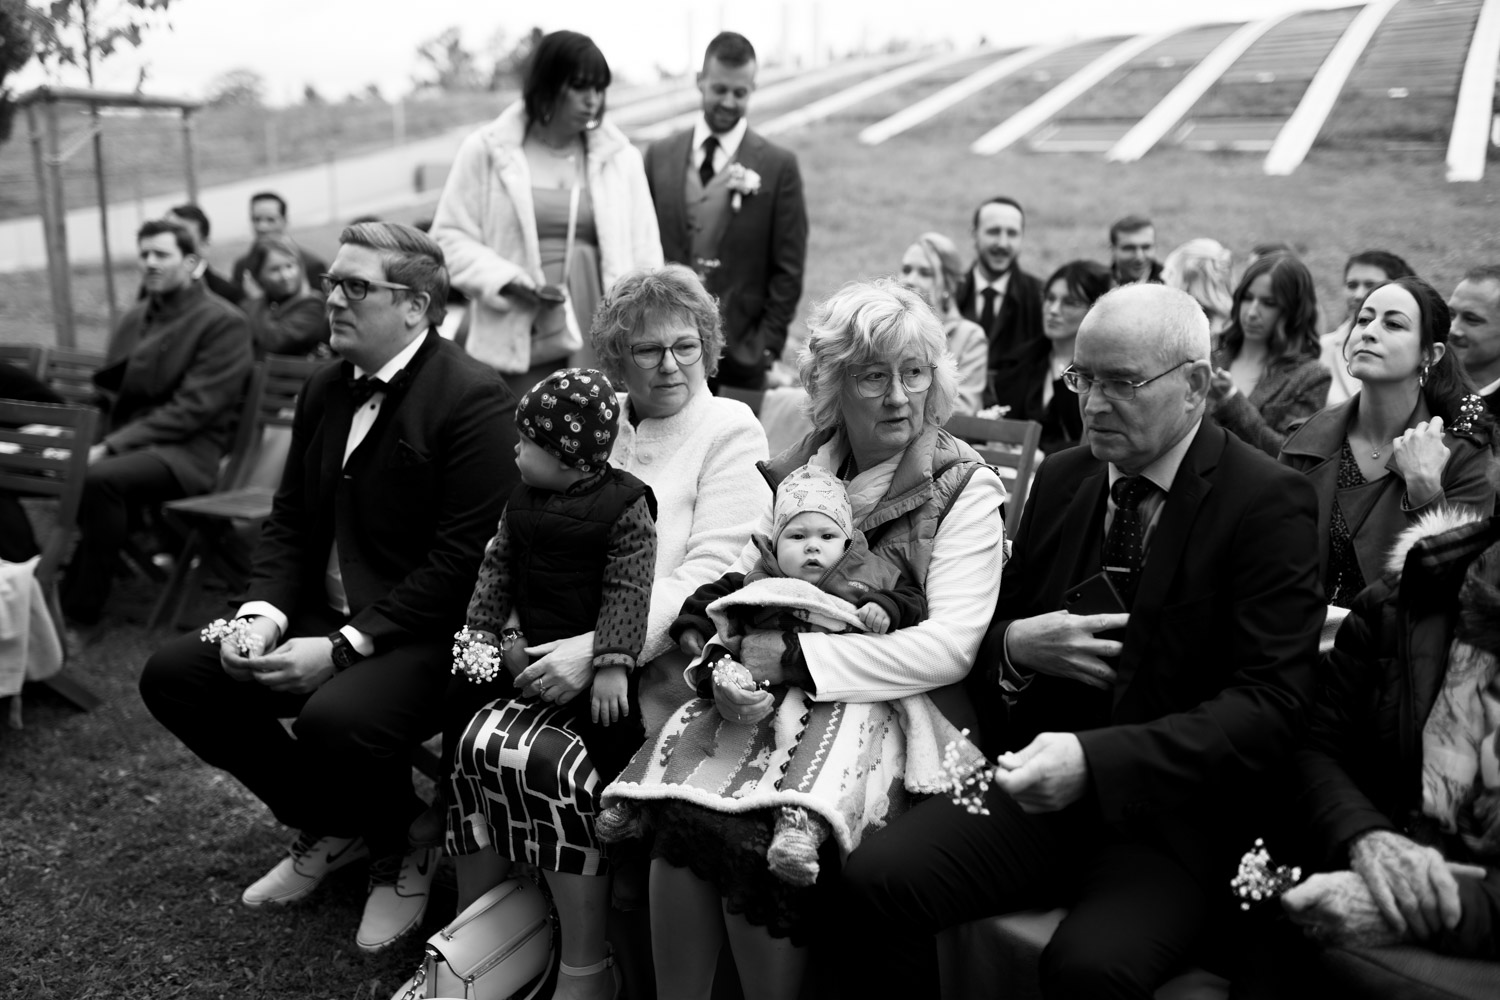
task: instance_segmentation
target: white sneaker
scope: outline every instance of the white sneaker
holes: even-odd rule
[[[247,906],[282,905],[297,901],[312,892],[329,873],[369,855],[362,838],[318,837],[300,832],[288,855],[266,875],[246,889],[242,895],[242,903]]]
[[[438,859],[438,850],[430,848],[416,848],[403,856],[392,856],[373,861],[370,871],[370,890],[356,937],[356,944],[361,950],[372,953],[385,949],[420,924],[425,914]]]

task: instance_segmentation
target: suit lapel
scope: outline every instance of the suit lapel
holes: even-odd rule
[[[338,377],[333,379],[328,386],[325,397],[324,435],[319,476],[320,510],[331,510],[332,497],[342,474],[344,449],[347,441],[353,414],[353,401],[348,388],[348,381],[352,374],[352,367],[347,361],[340,364]]]
[[[1092,571],[1084,563],[1084,554],[1089,543],[1102,529],[1102,514],[1108,481],[1107,466],[1102,462],[1097,462],[1094,471],[1080,481],[1064,516],[1062,524],[1062,534],[1057,557],[1057,565],[1065,570],[1064,586],[1071,586],[1079,582]]]
[[[765,141],[754,132],[747,128],[745,135],[734,155],[726,165],[737,163],[765,178],[765,165],[763,155]],[[739,214],[733,211],[732,204],[723,214],[720,230],[714,242],[715,256],[722,261],[723,257],[721,250],[723,242],[730,228],[737,225]]]
[[[1135,604],[1132,609],[1114,691],[1114,704],[1118,706],[1139,664],[1150,649],[1152,638],[1158,634],[1157,621],[1170,588],[1179,570],[1200,506],[1211,491],[1212,483],[1204,476],[1215,468],[1225,443],[1223,430],[1205,420],[1183,460],[1156,525],[1138,586]]]
[[[684,250],[684,257],[690,256],[691,235],[689,231],[686,201],[686,171],[691,168],[692,129],[688,129],[665,140],[663,154],[658,163],[657,189],[661,192],[665,217],[662,228],[670,232],[672,236]]]

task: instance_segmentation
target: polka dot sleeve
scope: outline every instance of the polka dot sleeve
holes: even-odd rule
[[[645,496],[635,501],[612,526],[606,563],[601,609],[595,628],[594,667],[617,665],[634,669],[645,641],[656,558],[656,528]]]

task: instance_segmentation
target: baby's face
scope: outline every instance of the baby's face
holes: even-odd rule
[[[789,577],[816,583],[844,554],[848,537],[837,523],[825,514],[805,510],[788,521],[776,543],[776,555],[779,568]]]

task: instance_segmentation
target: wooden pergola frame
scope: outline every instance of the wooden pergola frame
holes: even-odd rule
[[[62,174],[62,164],[82,147],[76,147],[65,152],[60,148],[59,105],[65,103],[87,105],[93,118],[92,138],[106,290],[112,328],[115,322],[117,309],[109,239],[108,206],[102,135],[99,125],[99,111],[103,106],[180,111],[187,195],[187,200],[196,202],[198,195],[193,113],[201,107],[201,102],[133,93],[111,92],[77,88],[41,86],[20,96],[16,103],[26,111],[40,201],[57,345],[74,349],[76,342],[66,228],[67,209]]]

